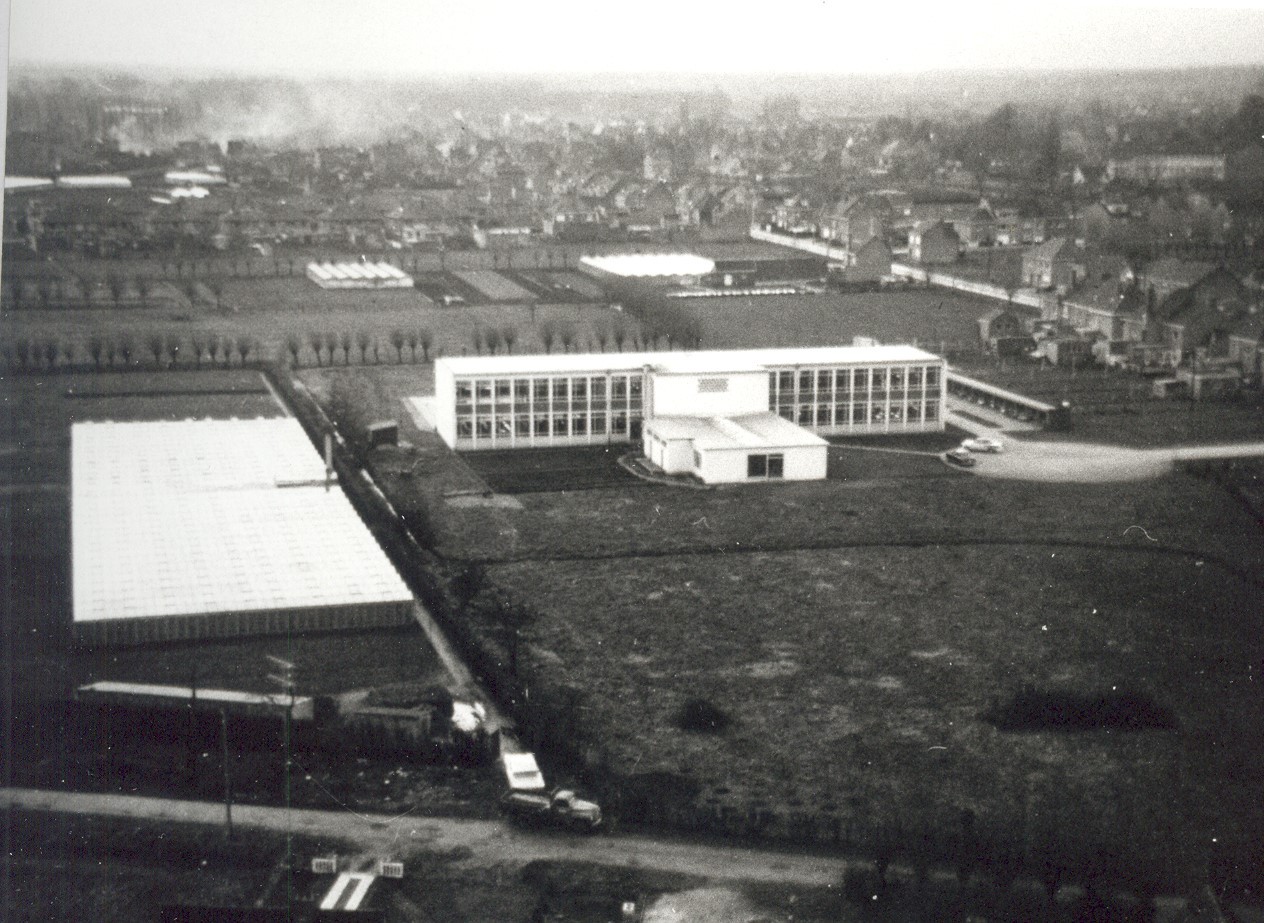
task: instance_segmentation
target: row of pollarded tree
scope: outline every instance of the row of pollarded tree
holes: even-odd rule
[[[4,304],[13,310],[90,308],[100,304],[99,290],[103,288],[109,304],[116,308],[138,305],[145,308],[158,304],[168,304],[176,297],[170,283],[164,283],[145,276],[126,277],[110,272],[99,282],[86,277],[59,278],[44,276],[32,281],[14,278],[5,281],[2,292]],[[200,303],[213,304],[218,309],[223,306],[224,280],[216,278],[202,281],[189,279],[179,286],[179,292],[192,308]]]
[[[574,323],[549,319],[538,324],[536,330],[539,341],[546,353],[552,353],[556,347],[561,352],[618,352],[656,349],[662,347],[699,348],[702,342],[701,325],[694,325],[687,328],[680,324],[664,325],[652,323],[631,324],[620,316],[612,320],[602,320],[584,334]],[[480,326],[471,331],[471,342],[477,354],[497,354],[503,346],[505,354],[512,354],[519,339],[519,330],[515,325]]]
[[[283,351],[291,366],[301,366],[310,355],[317,366],[336,365],[340,357],[342,365],[381,363],[384,357],[389,361],[393,357],[396,363],[430,361],[434,340],[433,332],[428,327],[408,330],[394,329],[383,342],[364,330],[354,332],[344,331],[338,333],[312,331],[304,337],[292,333],[284,340]]]
[[[124,334],[116,336],[91,335],[85,342],[69,341],[51,335],[32,337],[21,336],[0,341],[0,361],[9,372],[52,372],[62,370],[120,371],[138,369],[181,369],[224,368],[243,365],[263,358],[260,345],[252,337],[197,333],[183,336],[153,333],[139,338]]]

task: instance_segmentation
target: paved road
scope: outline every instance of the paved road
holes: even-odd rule
[[[976,454],[978,465],[968,471],[980,476],[1046,482],[1120,482],[1159,477],[1171,472],[1177,462],[1231,458],[1264,457],[1264,441],[1219,445],[1188,446],[1151,449],[1136,449],[1097,444],[1059,441],[1029,441],[1008,437],[1010,430],[1002,426],[989,426],[950,412],[947,421],[974,435],[1000,439],[1006,446],[1001,454]]]
[[[500,822],[412,816],[365,815],[349,811],[289,810],[283,808],[237,805],[232,810],[235,825],[346,839],[356,844],[365,856],[389,856],[406,860],[421,851],[468,854],[470,864],[521,863],[542,859],[585,861],[620,867],[675,871],[716,881],[778,883],[818,886],[838,885],[842,880],[845,862],[837,857],[656,840],[638,836],[604,835],[589,836],[520,830]],[[111,795],[1,788],[0,805],[25,809],[218,825],[224,822],[223,804]]]

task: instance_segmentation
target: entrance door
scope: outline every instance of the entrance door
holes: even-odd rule
[[[629,441],[635,444],[639,444],[642,440],[642,420],[637,420],[629,421]]]

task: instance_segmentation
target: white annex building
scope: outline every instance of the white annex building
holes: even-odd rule
[[[692,474],[708,484],[760,479],[813,479],[825,477],[827,436],[936,431],[944,427],[944,360],[912,346],[866,346],[679,352],[573,354],[441,358],[436,361],[434,414],[437,433],[455,450],[478,450],[627,443],[640,444],[649,461],[671,474]]]
[[[336,482],[327,483],[325,464],[295,419],[80,423],[72,427],[73,630],[76,644],[116,644],[399,624],[410,620],[414,598]]]
[[[415,285],[413,278],[392,264],[385,262],[311,262],[306,267],[306,276],[320,287],[327,289],[380,289],[411,288]]]

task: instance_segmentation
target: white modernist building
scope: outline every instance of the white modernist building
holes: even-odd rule
[[[73,635],[78,644],[116,644],[399,624],[411,619],[413,597],[336,482],[328,482],[325,466],[296,419],[196,420],[131,423],[83,423],[72,426]]]
[[[826,436],[936,431],[944,427],[944,360],[912,346],[865,346],[682,352],[575,354],[441,358],[435,362],[435,420],[437,433],[455,450],[478,450],[627,443],[640,444],[647,458],[668,473],[692,473],[708,484],[767,478],[808,479],[825,477]]]
[[[413,288],[414,282],[411,276],[388,262],[311,262],[306,267],[306,276],[321,287],[328,289],[372,289]]]

